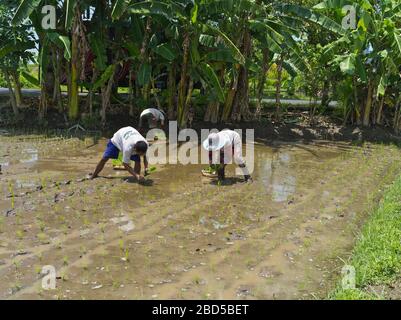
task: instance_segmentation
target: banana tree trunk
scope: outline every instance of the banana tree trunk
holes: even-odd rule
[[[401,109],[401,96],[400,96],[397,101],[395,106],[395,110],[393,122],[393,128],[396,134],[399,134],[400,130]]]
[[[53,99],[53,103],[57,105],[59,113],[62,113],[64,110],[64,106],[63,106],[61,90],[60,83],[60,63],[61,65],[60,53],[57,49],[53,48],[52,53],[52,59],[54,74],[54,84]]]
[[[204,121],[206,122],[210,122],[214,124],[216,124],[219,120],[220,106],[220,102],[218,101],[211,101],[208,106],[204,117]],[[219,80],[222,87],[223,88],[225,87],[224,82],[225,71],[226,69],[225,64],[219,72]]]
[[[69,104],[69,118],[72,120],[76,120],[79,116],[79,86],[78,82],[79,78],[79,72],[78,68],[79,58],[79,45],[78,22],[76,18],[75,17],[73,24],[72,33],[71,54],[70,73]]]
[[[229,90],[228,90],[221,120],[224,122],[229,120],[227,119],[229,119],[232,112],[232,110],[234,99],[236,95],[238,84],[239,77],[238,76],[238,71],[240,67],[239,65],[235,65],[236,70],[235,70],[233,79],[232,79]]]
[[[175,111],[175,106],[176,86],[176,67],[174,62],[169,69],[168,80],[167,97],[168,111],[168,115],[169,119],[174,119],[176,110]]]
[[[156,88],[155,81],[153,78],[151,81],[151,87],[154,98],[158,109],[162,109],[162,107],[158,94],[158,90]]]
[[[19,112],[15,96],[12,84],[10,78],[9,72],[7,71],[4,72],[4,73],[7,84],[9,91],[10,101],[13,111],[13,112],[16,117],[19,113]]]
[[[189,119],[189,111],[191,107],[192,101],[192,96],[194,84],[194,81],[191,79],[189,82],[187,94],[185,101],[184,113],[183,116],[185,120],[185,127],[189,124],[191,124],[193,119]],[[192,117],[194,116],[193,114]]]
[[[117,68],[115,68],[113,73],[108,81],[106,85],[102,86],[101,91],[102,103],[102,107],[100,112],[102,125],[104,126],[106,125],[107,115],[107,111],[111,104],[111,96],[115,80]],[[118,61],[118,56],[117,59]]]
[[[139,66],[138,72],[142,65],[146,63],[148,59],[149,58],[147,53],[148,49],[149,41],[152,30],[152,18],[148,17],[146,21],[143,40],[142,43],[140,53],[140,62],[141,62]],[[142,91],[142,96],[145,102],[149,101],[150,93],[150,88],[149,84],[147,84],[143,86]]]
[[[373,103],[373,97],[374,89],[373,82],[374,81],[370,80],[368,85],[368,89],[365,107],[363,121],[363,126],[368,127],[370,124],[370,120],[371,110]]]
[[[282,82],[283,62],[283,55],[281,55],[277,65],[277,72],[276,91],[275,95],[276,97],[276,112],[275,116],[277,120],[280,119],[281,109],[281,94]]]
[[[361,116],[361,112],[359,104],[359,99],[358,90],[357,80],[355,76],[353,77],[354,97],[354,109],[356,121],[356,123],[358,126],[362,124]]]
[[[325,79],[322,91],[321,107],[325,109],[325,107],[326,109],[329,105],[330,96],[329,98],[330,87],[330,81],[327,79]]]
[[[47,112],[48,104],[47,98],[47,94],[46,85],[44,81],[42,81],[41,86],[40,94],[39,111],[39,119],[43,120],[44,119]]]
[[[93,103],[94,93],[93,86],[96,81],[98,76],[98,72],[96,68],[94,68],[91,81],[91,87],[90,87],[88,92],[87,99],[86,104],[87,102],[87,108],[91,117],[93,116]]]
[[[262,101],[264,94],[264,89],[269,68],[269,51],[266,47],[262,50],[263,54],[262,67],[262,71],[258,80],[257,93],[256,91],[257,98],[257,102],[255,114],[255,119],[260,120],[262,111]]]
[[[220,103],[217,101],[213,101],[208,104],[207,110],[204,117],[204,121],[206,122],[210,122],[214,124],[215,124],[218,122],[218,118],[220,106]]]
[[[382,119],[383,109],[385,101],[385,95],[383,95],[380,101],[379,109],[378,110],[377,115],[376,122],[378,125],[382,125]]]
[[[20,78],[18,71],[14,70],[13,70],[11,74],[12,82],[14,89],[15,98],[16,102],[18,108],[22,106],[23,100],[21,89],[21,85]]]
[[[101,90],[102,103],[102,107],[100,113],[102,125],[105,126],[107,119],[107,110],[110,106],[111,94],[112,92],[113,80],[110,80],[107,85],[103,86]]]
[[[190,35],[188,31],[189,30],[185,30],[184,36],[183,47],[183,59],[181,69],[181,77],[178,89],[178,96],[177,115],[178,125],[180,129],[185,127],[187,122],[185,108],[187,91],[188,75],[189,55],[190,39]]]
[[[234,121],[241,121],[241,119],[248,119],[250,114],[249,109],[249,76],[248,69],[246,65],[240,67],[237,92],[233,104],[231,118]],[[242,53],[245,59],[249,58],[251,54],[252,44],[252,40],[250,31],[247,25],[247,17],[245,20],[242,41]]]
[[[129,75],[129,114],[132,118],[134,115],[134,107],[135,109],[134,96],[135,92],[134,91],[135,89],[133,85],[133,72],[134,71],[130,70]]]

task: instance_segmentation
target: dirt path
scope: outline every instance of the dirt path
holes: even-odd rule
[[[82,177],[92,170],[102,151],[104,143],[87,148],[92,142],[60,139],[46,140],[39,137],[0,137],[0,161],[3,165],[3,173],[0,177],[0,279],[0,298],[120,299],[155,298],[280,299],[324,297],[332,287],[342,263],[352,247],[354,237],[373,197],[400,171],[399,150],[390,146],[371,145],[361,148],[339,143],[317,142],[310,144],[277,144],[273,146],[255,146],[255,182],[249,186],[233,179],[226,185],[218,186],[200,177],[201,166],[169,166],[158,169],[146,187],[123,179],[126,174],[108,169],[103,174],[109,177],[91,181],[80,181]],[[40,269],[45,265],[53,265],[58,272],[57,289],[53,291],[42,291]]]

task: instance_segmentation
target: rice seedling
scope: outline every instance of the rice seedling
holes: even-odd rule
[[[42,267],[38,265],[35,265],[34,269],[36,274],[40,275],[42,270]]]
[[[14,292],[17,292],[21,290],[22,288],[22,286],[20,282],[15,282],[12,288],[13,293]]]
[[[47,244],[49,243],[49,239],[47,235],[47,234],[44,233],[44,232],[40,232],[42,233],[37,234],[37,237],[39,241],[43,244]]]
[[[68,235],[69,231],[69,228],[67,224],[63,224],[62,228],[63,232],[64,235]]]
[[[115,289],[119,289],[121,285],[121,283],[115,280],[113,280],[112,285],[113,288]]]
[[[3,230],[4,221],[4,217],[0,217],[0,233],[1,233],[5,232]]]
[[[43,176],[41,179],[41,185],[40,185],[43,191],[45,189],[47,185],[46,182],[45,178]]]
[[[68,256],[64,256],[63,259],[63,265],[66,266],[70,263],[69,262]]]
[[[62,281],[64,282],[68,281],[68,277],[65,271],[63,271],[60,276]]]
[[[130,260],[130,253],[129,248],[125,248],[124,253],[124,261],[129,262]]]
[[[88,227],[90,224],[90,222],[88,218],[86,217],[83,218],[83,223],[85,227]]]
[[[21,264],[21,262],[16,260],[12,260],[14,261],[12,262],[14,267],[16,268],[14,269],[18,272],[20,268]]]
[[[80,249],[81,254],[82,256],[86,254],[87,254],[87,248],[85,246],[81,246]]]
[[[194,279],[193,277],[192,283],[196,285],[200,285],[203,284],[203,281],[201,277],[199,276],[194,276]]]
[[[121,238],[119,241],[119,247],[122,252],[124,249],[124,242]]]
[[[106,227],[104,223],[101,223],[100,226],[100,230],[102,233],[103,235],[105,232],[105,227]]]
[[[14,210],[15,208],[15,201],[14,186],[10,181],[8,187],[8,188],[10,196],[11,205],[11,209]]]
[[[22,230],[17,230],[16,233],[16,237],[20,240],[22,240],[24,237],[24,231]]]
[[[42,233],[44,232],[46,227],[46,223],[42,220],[39,220],[37,223],[39,228]]]

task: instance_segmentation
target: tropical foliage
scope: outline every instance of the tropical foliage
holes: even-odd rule
[[[313,99],[321,99],[323,108],[333,99],[340,100],[344,121],[364,125],[383,124],[389,113],[396,131],[401,125],[400,73],[401,55],[401,6],[396,0],[376,1],[371,0],[281,1],[253,0],[168,0],[160,1],[110,0],[7,0],[0,8],[0,71],[9,78],[10,87],[17,87],[19,75],[40,86],[42,95],[38,112],[43,119],[49,106],[55,107],[62,113],[66,112],[71,120],[78,120],[83,113],[98,114],[105,124],[114,99],[125,100],[118,96],[118,87],[128,87],[127,103],[131,117],[137,114],[144,108],[155,105],[166,110],[170,119],[177,119],[180,127],[185,127],[195,114],[202,114],[204,120],[212,122],[260,119],[263,114],[263,99],[266,95],[266,86],[273,81],[277,118],[282,117],[281,96],[284,85],[297,87]],[[347,14],[343,8],[353,4],[356,15],[356,28],[344,28],[342,23]],[[35,54],[40,69],[36,77],[24,72],[24,66]],[[43,24],[51,12],[44,9],[48,4],[56,7],[55,28],[47,29]],[[61,91],[63,84],[68,88],[68,100],[64,101]],[[85,88],[85,97],[80,97],[78,88]],[[18,113],[18,102],[13,110]],[[275,79],[268,79],[272,73]]]

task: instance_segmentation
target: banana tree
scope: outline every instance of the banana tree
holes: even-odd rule
[[[228,34],[233,35],[238,32],[238,26],[242,31],[237,44],[240,48],[247,61],[247,67],[235,65],[232,70],[233,76],[228,90],[222,117],[223,122],[229,119],[236,120],[246,119],[249,113],[248,108],[248,77],[249,67],[252,63],[251,54],[252,45],[258,47],[263,51],[262,58],[262,73],[259,80],[259,96],[256,114],[258,118],[261,111],[261,98],[268,69],[273,57],[282,57],[284,52],[285,61],[279,64],[294,75],[294,71],[303,71],[308,70],[308,65],[302,57],[299,45],[292,37],[299,36],[300,32],[305,31],[305,22],[312,23],[333,33],[342,34],[344,31],[340,25],[327,17],[304,7],[294,4],[285,4],[281,2],[261,1],[241,1],[239,4],[224,0],[220,1],[213,1],[213,6],[217,8],[216,12],[225,14],[225,20],[229,21],[231,29]],[[279,80],[278,90],[281,86]]]
[[[327,54],[334,54],[333,64],[338,66],[345,75],[350,78],[355,96],[353,102],[353,109],[356,115],[357,123],[367,127],[372,123],[381,124],[386,93],[393,87],[398,86],[401,60],[401,30],[400,17],[401,7],[397,1],[383,1],[379,2],[366,0],[352,1],[339,0],[337,1],[324,1],[316,6],[316,10],[334,11],[339,12],[339,20],[342,16],[340,8],[346,5],[352,5],[355,9],[357,24],[355,29],[351,29],[336,41],[326,47]]]
[[[177,118],[180,127],[185,127],[189,110],[194,82],[199,79],[209,84],[213,83],[216,87],[215,88],[220,94],[216,95],[223,99],[222,91],[215,71],[212,67],[202,60],[199,50],[199,39],[204,35],[220,36],[227,47],[234,51],[236,56],[244,62],[243,57],[239,50],[226,35],[222,34],[220,30],[214,26],[207,24],[205,20],[199,19],[199,13],[204,3],[200,3],[187,0],[189,1],[169,1],[165,2],[153,1],[146,1],[138,3],[127,4],[126,2],[116,2],[116,4],[114,12],[119,12],[120,17],[124,14],[124,10],[116,9],[117,4],[124,5],[126,11],[136,15],[152,17],[158,17],[163,20],[167,27],[166,30],[175,30],[175,38],[171,39],[165,39],[165,42],[156,42],[156,46],[153,46],[152,50],[154,54],[167,58],[169,64],[175,66],[180,66],[180,75],[177,90]],[[142,82],[150,81],[151,73],[148,66],[139,72],[138,76],[142,79],[144,75],[148,74]],[[170,68],[170,73],[176,72],[175,68]],[[171,81],[175,76],[170,74]]]
[[[0,4],[0,72],[4,75],[9,90],[11,106],[15,115],[19,113],[19,108],[22,103],[22,98],[20,80],[19,75],[21,67],[25,67],[28,62],[33,61],[33,54],[30,50],[35,48],[34,36],[30,30],[28,25],[22,24],[16,27],[11,27],[12,13],[15,4],[14,1],[7,1],[4,3]]]
[[[60,85],[60,64],[63,64],[62,55],[68,61],[72,54],[71,50],[70,39],[64,28],[64,20],[58,19],[56,23],[57,30],[44,30],[42,27],[42,18],[43,20],[42,7],[45,5],[52,5],[58,8],[57,17],[70,19],[69,9],[73,3],[70,0],[65,2],[65,13],[61,14],[59,9],[61,8],[62,2],[55,0],[46,1],[44,0],[21,0],[14,13],[12,21],[12,25],[15,27],[22,25],[28,18],[31,23],[31,25],[38,37],[37,41],[39,49],[39,79],[41,90],[41,96],[39,108],[39,115],[42,119],[46,112],[48,100],[47,93],[53,89],[53,99],[58,105],[60,112],[63,108],[62,105]],[[73,109],[70,104],[70,111]],[[68,101],[77,101],[75,99]],[[70,112],[71,115],[75,112]]]

